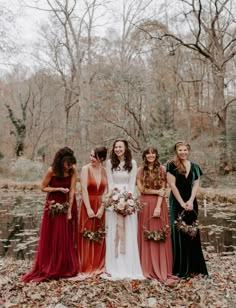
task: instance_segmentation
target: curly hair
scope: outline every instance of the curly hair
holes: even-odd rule
[[[114,151],[115,146],[117,142],[123,142],[125,146],[124,161],[125,161],[124,168],[123,166],[124,170],[125,170],[129,172],[132,170],[132,154],[127,141],[123,139],[117,139],[113,144],[112,150],[110,156],[112,168],[112,171],[118,169],[118,167],[120,163],[120,161]]]
[[[149,163],[146,157],[147,154],[152,153],[156,154],[156,156],[153,167],[152,173],[154,184],[154,189],[158,189],[162,187],[163,180],[162,180],[160,171],[160,167],[161,165],[159,161],[159,154],[157,149],[153,147],[149,147],[144,150],[142,155],[143,163],[143,183],[144,189],[149,189],[150,187],[150,182],[149,180],[151,176],[151,172],[148,166],[149,166]]]
[[[63,177],[64,173],[64,163],[65,161],[70,164],[76,164],[76,159],[74,155],[74,151],[68,147],[64,147],[56,152],[52,165],[53,172],[58,176]],[[69,171],[69,175],[72,175],[73,173],[73,169],[70,169]]]
[[[185,141],[179,141],[175,143],[174,148],[175,156],[173,160],[172,161],[176,167],[177,171],[182,174],[186,174],[187,171],[185,166],[180,158],[178,157],[177,152],[178,148],[181,146],[186,146],[189,151],[191,150],[190,144]]]

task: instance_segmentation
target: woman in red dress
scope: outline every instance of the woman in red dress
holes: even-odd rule
[[[43,216],[40,233],[40,237],[34,262],[32,269],[22,277],[22,281],[26,282],[33,281],[40,282],[40,281],[70,277],[77,275],[78,269],[77,247],[78,221],[77,204],[75,196],[77,175],[77,171],[75,166],[76,160],[74,153],[70,148],[64,147],[56,153],[52,166],[48,168],[41,185],[41,190],[47,194]],[[66,204],[69,207],[62,207]]]
[[[149,231],[159,231],[169,224],[168,210],[164,196],[166,183],[164,170],[161,166],[158,160],[159,157],[157,149],[150,147],[144,151],[142,156],[143,160],[143,165],[138,169],[137,182],[138,188],[141,193],[141,203],[144,205],[142,210],[139,214],[138,221],[138,241],[142,271],[144,276],[151,279],[155,278],[166,284],[170,284],[178,281],[179,279],[172,275],[172,267],[173,263],[170,230],[169,231],[166,239],[162,241],[145,240],[144,227]]]
[[[105,233],[101,234],[101,237],[96,237],[97,232],[99,229],[105,231],[105,222],[104,207],[102,203],[105,191],[106,191],[107,185],[106,171],[102,164],[106,160],[107,150],[105,147],[100,147],[92,150],[90,156],[90,163],[82,167],[80,182],[81,180],[81,186],[82,198],[80,206],[79,221],[79,273],[85,277],[102,274],[104,270],[105,254]],[[82,232],[86,230],[86,234]],[[95,234],[95,237],[91,237]]]

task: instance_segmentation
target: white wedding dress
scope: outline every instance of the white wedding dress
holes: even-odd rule
[[[111,275],[110,279],[144,279],[142,272],[140,263],[137,239],[137,213],[132,214],[125,217],[125,252],[121,253],[120,247],[118,242],[118,254],[117,256],[116,241],[116,232],[117,218],[118,214],[111,208],[106,209],[106,210],[106,225],[107,229],[106,240],[106,255],[105,262],[106,272]],[[130,173],[124,170],[123,171],[124,162],[120,163],[118,170],[111,170],[111,162],[109,159],[106,164],[107,178],[109,191],[116,187],[121,190],[125,190],[134,194],[137,171],[137,165],[134,159],[132,161],[133,168]]]

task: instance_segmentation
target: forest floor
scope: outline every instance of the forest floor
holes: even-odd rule
[[[0,307],[51,307],[55,308],[72,307],[84,308],[91,307],[97,308],[138,307],[189,307],[193,308],[198,307],[203,307],[226,308],[236,307],[236,270],[235,255],[230,256],[204,252],[210,277],[205,278],[198,276],[186,280],[182,280],[174,285],[170,286],[165,285],[155,280],[131,280],[114,281],[97,278],[83,280],[71,279],[64,279],[38,283],[33,282],[29,283],[20,282],[21,276],[28,270],[30,265],[29,261],[6,259],[0,259]]]
[[[204,251],[209,277],[204,277],[198,276],[184,280],[171,286],[164,285],[156,280],[131,280],[113,281],[100,278],[92,278],[84,280],[74,279],[64,279],[38,283],[32,282],[26,284],[20,281],[21,276],[28,271],[31,265],[31,261],[27,260],[17,260],[10,258],[0,258],[0,307],[46,307],[57,308],[74,307],[83,308],[92,307],[96,308],[141,307],[175,307],[179,308],[188,307],[194,308],[199,307],[229,308],[236,307],[236,269],[235,254],[219,254],[208,251]],[[198,198],[213,201],[225,202],[228,205],[236,205],[236,188],[231,182],[231,185],[219,185],[218,187],[200,188]],[[0,180],[0,189],[5,191],[24,190],[39,190],[40,182],[19,182]]]

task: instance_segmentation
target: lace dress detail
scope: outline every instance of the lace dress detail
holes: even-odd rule
[[[123,279],[127,278],[132,279],[143,279],[139,256],[137,237],[137,213],[125,217],[125,254],[118,243],[118,249],[116,249],[116,232],[117,222],[119,218],[117,214],[109,207],[106,211],[106,225],[107,229],[106,244],[106,255],[105,262],[106,272],[111,275],[111,279]],[[132,170],[129,172],[123,169],[124,164],[122,161],[117,169],[112,171],[111,168],[111,161],[108,159],[106,166],[109,192],[116,187],[121,190],[126,190],[134,194],[137,171],[137,163],[132,159]]]

